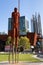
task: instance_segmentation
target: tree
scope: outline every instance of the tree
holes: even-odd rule
[[[8,46],[9,47],[8,52],[9,50],[9,56],[8,59],[10,64],[10,57],[11,45],[11,36],[9,36],[6,41],[6,48]]]
[[[24,49],[29,49],[30,48],[30,44],[29,40],[26,36],[24,37],[20,37],[18,45],[20,49],[22,47]]]
[[[11,36],[9,36],[6,41],[6,45],[10,45],[11,43]]]

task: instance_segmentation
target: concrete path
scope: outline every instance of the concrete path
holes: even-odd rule
[[[42,61],[43,61],[43,58],[36,56],[38,55],[33,55],[33,57]]]
[[[10,64],[7,62],[4,62],[0,63],[0,65],[43,65],[43,62],[34,63],[26,62],[20,62],[15,64],[14,62],[14,64],[10,63]]]

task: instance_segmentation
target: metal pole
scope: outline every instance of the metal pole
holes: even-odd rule
[[[16,62],[16,53],[17,49],[16,48],[16,44],[15,47],[15,64]]]
[[[20,13],[20,0],[18,0],[18,10]]]
[[[10,62],[10,52],[11,46],[10,44],[9,55],[9,59],[8,57],[9,60],[9,64]]]
[[[17,37],[15,37],[15,64],[17,60],[17,44],[16,46],[17,42]],[[17,34],[17,29],[15,30],[16,32]]]
[[[12,43],[12,63],[14,63],[14,45]]]

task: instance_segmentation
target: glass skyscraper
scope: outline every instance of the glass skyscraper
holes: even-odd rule
[[[38,16],[38,33],[42,35],[42,31],[41,24],[41,18],[39,13]]]
[[[21,15],[20,20],[19,24],[20,22],[19,26],[20,25],[19,27],[20,35],[26,35],[27,32],[29,32],[29,21],[24,17],[26,16],[22,16]]]
[[[37,23],[37,19],[36,15],[34,16],[33,14],[31,21],[31,32],[38,33],[38,28],[37,25],[38,27]]]
[[[31,23],[31,32],[37,33],[38,34],[42,34],[41,22],[41,18],[39,13],[38,16],[36,14],[32,16]]]
[[[12,18],[8,18],[8,31],[12,30],[12,26],[13,28],[12,24],[13,20]]]

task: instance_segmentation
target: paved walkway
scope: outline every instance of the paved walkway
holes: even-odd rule
[[[14,64],[10,63],[10,64],[7,62],[2,62],[4,63],[0,63],[0,65],[43,65],[43,63],[42,62],[34,63],[25,62],[21,62]]]
[[[36,56],[38,55],[33,55],[33,57],[38,59],[42,61],[43,61],[43,58]]]

